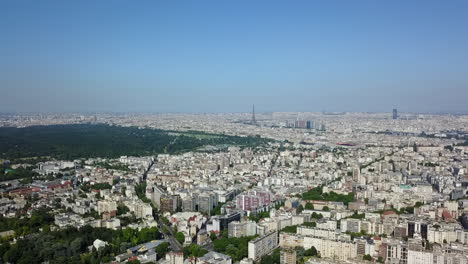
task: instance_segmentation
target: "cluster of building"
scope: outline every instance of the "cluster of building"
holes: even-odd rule
[[[13,217],[25,207],[28,197],[35,196],[31,208],[48,207],[55,216],[56,228],[88,225],[111,228],[138,228],[161,225],[154,218],[155,211],[168,220],[168,227],[184,234],[182,246],[194,243],[209,249],[209,253],[202,257],[184,258],[178,250],[155,258],[160,263],[233,263],[230,256],[212,250],[211,236],[249,237],[248,254],[240,263],[253,263],[277,249],[281,249],[281,263],[296,263],[301,258],[308,263],[361,263],[365,261],[408,264],[431,263],[468,263],[468,147],[464,146],[468,124],[467,116],[398,114],[396,118],[388,114],[346,113],[271,113],[257,115],[254,123],[239,122],[251,118],[246,114],[213,115],[169,114],[113,117],[109,115],[97,116],[96,121],[126,126],[131,125],[179,131],[195,130],[241,136],[261,136],[276,140],[267,145],[255,148],[231,146],[222,151],[189,152],[176,155],[162,154],[152,157],[122,157],[118,159],[92,159],[69,161],[52,161],[35,164],[40,175],[65,175],[55,180],[38,180],[25,184],[18,181],[4,182],[1,186],[0,212],[5,217]],[[39,120],[50,123],[52,119],[28,118],[3,123],[34,124]],[[301,252],[314,248],[321,259],[314,256],[306,260]],[[126,165],[126,170],[111,169],[104,165]],[[128,252],[119,262],[136,256],[134,252]],[[140,260],[153,260],[152,251]],[[59,118],[57,123],[66,122]]]
[[[285,127],[290,128],[310,129],[315,129],[319,131],[325,131],[325,124],[323,123],[319,123],[314,121],[308,120],[294,120],[296,121],[287,120],[285,123]]]

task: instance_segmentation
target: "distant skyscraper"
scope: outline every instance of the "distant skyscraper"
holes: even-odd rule
[[[252,114],[252,124],[256,124],[255,111],[255,105],[253,105]]]
[[[397,109],[393,109],[393,119],[397,119],[398,117]]]
[[[307,125],[306,121],[302,120],[296,120],[294,124],[294,127],[297,128],[306,128],[306,123]]]

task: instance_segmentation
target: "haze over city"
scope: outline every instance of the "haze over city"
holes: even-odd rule
[[[255,103],[259,112],[288,111],[390,112],[395,107],[404,112],[467,112],[466,99],[468,95],[468,2],[464,1],[347,1],[296,1],[292,3],[276,1],[193,1],[182,4],[169,1],[111,1],[1,1],[0,6],[0,74],[1,112],[248,112]]]

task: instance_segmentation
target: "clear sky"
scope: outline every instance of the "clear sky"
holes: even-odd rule
[[[249,112],[253,103],[258,111],[345,111],[388,112],[395,107],[400,111],[423,112],[468,112],[468,0],[427,1],[335,1],[331,0],[315,1],[117,1],[45,1],[2,0],[0,4],[0,112],[72,112],[77,111],[100,112]]]

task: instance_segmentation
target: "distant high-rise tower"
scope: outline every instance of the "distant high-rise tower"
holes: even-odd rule
[[[398,117],[397,109],[393,109],[393,119],[397,119]]]
[[[255,105],[253,105],[252,116],[252,124],[256,124],[255,113]]]

